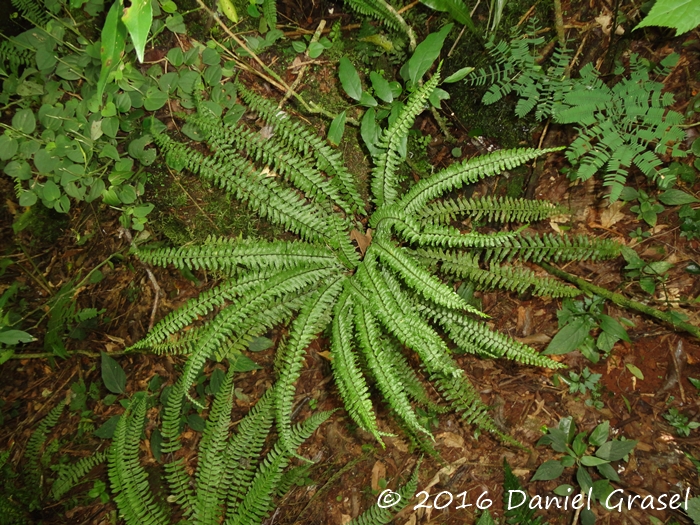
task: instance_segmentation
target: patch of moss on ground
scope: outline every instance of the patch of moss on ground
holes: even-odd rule
[[[500,100],[494,104],[487,106],[481,103],[481,99],[489,86],[473,87],[464,81],[442,86],[451,94],[447,103],[454,115],[469,131],[474,136],[484,136],[496,140],[505,148],[512,148],[530,142],[533,130],[540,124],[534,118],[534,113],[521,120],[515,116],[516,97],[511,95]],[[485,50],[484,44],[489,35],[482,33],[476,34],[465,30],[452,52],[449,59],[445,61],[444,77],[464,67],[485,68],[495,63]],[[492,37],[497,41],[512,38],[512,29],[532,6],[531,2],[520,0],[514,0],[506,4],[500,26]],[[540,25],[552,25],[548,22],[553,19],[553,5],[551,1],[543,1],[535,4],[535,8],[528,20],[539,20]],[[485,29],[489,11],[478,11],[474,18],[478,29]],[[451,49],[458,35],[453,31],[452,38],[445,43],[445,49]],[[554,32],[550,31],[549,37],[554,38]],[[525,29],[526,21],[520,28]]]
[[[210,235],[232,237],[255,238],[260,237],[272,239],[277,238],[284,233],[281,229],[262,220],[244,204],[236,200],[226,192],[189,174],[177,174],[173,176],[164,171],[156,171],[149,182],[145,199],[155,204],[155,210],[149,217],[150,228],[170,241],[174,245],[203,242]]]

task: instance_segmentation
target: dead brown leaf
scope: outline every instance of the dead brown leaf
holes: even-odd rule
[[[619,200],[612,203],[600,213],[600,222],[603,228],[609,228],[618,222],[625,218],[625,214],[621,212],[622,207],[626,204]]]
[[[372,469],[371,486],[374,491],[380,491],[379,480],[382,479],[386,479],[386,468],[384,464],[380,461],[376,461]]]
[[[350,238],[356,242],[363,257],[367,248],[370,244],[372,239],[372,230],[369,228],[365,234],[360,233],[358,230],[354,229],[350,231]]]

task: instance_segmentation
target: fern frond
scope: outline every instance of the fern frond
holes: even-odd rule
[[[536,295],[554,297],[573,297],[581,293],[577,288],[567,285],[547,276],[540,276],[530,269],[520,266],[502,266],[494,261],[490,261],[488,270],[480,269],[478,254],[460,253],[448,253],[438,250],[420,250],[419,254],[432,260],[441,263],[441,271],[474,282],[480,289],[489,289],[500,288],[521,293],[530,290]]]
[[[25,475],[28,485],[35,487],[36,491],[41,491],[41,482],[42,478],[40,462],[41,458],[41,451],[46,441],[49,430],[57,424],[65,406],[64,402],[50,410],[32,434],[27,443],[24,455],[27,464],[25,468]]]
[[[399,379],[406,393],[416,402],[438,413],[445,413],[450,411],[450,407],[438,405],[431,399],[421,381],[417,376],[415,371],[411,367],[406,358],[402,353],[398,342],[392,338],[388,339],[385,338],[386,346],[385,353],[395,374]]]
[[[357,423],[359,427],[370,433],[381,443],[381,433],[378,429],[375,415],[367,386],[357,362],[353,343],[354,335],[352,320],[352,295],[348,292],[344,292],[335,307],[332,327],[331,362],[334,378],[345,407],[352,419]]]
[[[233,518],[240,503],[248,491],[257,468],[259,456],[262,450],[273,423],[275,392],[276,386],[267,390],[249,413],[242,419],[237,428],[237,433],[230,438],[224,456],[226,463],[222,478],[218,486],[219,493],[227,503],[227,521]]]
[[[280,442],[283,446],[287,444],[291,448],[292,441],[291,434],[291,419],[293,410],[294,384],[299,377],[303,362],[304,351],[316,335],[329,324],[333,304],[342,290],[345,277],[340,277],[330,281],[305,303],[297,317],[292,324],[289,338],[278,352],[279,372],[275,410]]]
[[[392,204],[398,196],[398,169],[406,150],[406,140],[417,115],[423,111],[425,104],[437,85],[440,77],[439,68],[432,78],[412,94],[397,117],[384,132],[380,138],[377,145],[381,152],[375,158],[375,167],[372,171],[371,187],[377,207],[387,204]]]
[[[270,302],[274,302],[278,298],[299,291],[323,279],[332,279],[334,272],[323,269],[312,269],[301,267],[280,272],[269,279],[264,287],[259,287],[251,293],[228,306],[215,317],[204,331],[185,366],[181,377],[174,386],[166,406],[163,422],[163,452],[173,452],[180,447],[178,440],[179,419],[182,406],[182,398],[186,395],[206,360],[215,354],[222,344],[231,337],[250,316],[254,316],[267,308]]]
[[[515,238],[506,238],[501,246],[485,249],[483,253],[484,260],[511,260],[516,256],[522,261],[531,261],[536,263],[546,259],[554,261],[579,260],[598,260],[619,256],[620,245],[614,241],[607,239],[595,239],[582,235],[571,237],[548,234],[540,235],[526,235]]]
[[[148,474],[139,462],[139,446],[145,420],[146,406],[146,395],[137,395],[132,400],[131,404],[122,415],[115,430],[113,441],[108,453],[108,471],[113,495],[116,503],[127,524],[132,525],[166,525],[171,523],[169,515],[159,502],[155,501],[148,480]]]
[[[509,170],[545,154],[564,149],[562,147],[544,149],[524,148],[508,150],[500,150],[459,163],[454,164],[426,179],[420,181],[408,191],[398,204],[406,215],[419,214],[429,201],[449,191],[460,188],[465,184],[474,183],[486,177],[495,175],[505,170]]]
[[[11,0],[12,5],[19,11],[21,15],[36,26],[43,27],[47,24],[50,19],[49,13],[43,4],[36,0]]]
[[[486,324],[437,306],[423,304],[418,307],[422,312],[443,327],[449,335],[451,340],[455,342],[462,351],[482,354],[488,357],[495,358],[504,357],[528,365],[554,369],[563,368],[562,364],[542,355],[534,349],[515,340],[503,333],[491,330]]]
[[[223,454],[226,447],[234,395],[232,391],[234,367],[230,366],[226,375],[214,400],[199,447],[199,457],[196,476],[196,500],[192,518],[195,524],[218,525],[220,516],[222,512],[223,499],[219,487],[226,466]]]
[[[275,29],[277,22],[277,17],[276,0],[263,0],[262,7],[262,12],[265,19],[270,30],[271,29]]]
[[[18,44],[15,39],[9,38],[0,42],[0,71],[4,71],[6,75],[8,73],[18,74],[20,67],[31,67],[34,63],[35,53],[30,49]]]
[[[387,403],[391,408],[404,423],[415,432],[431,436],[430,432],[420,423],[411,405],[403,385],[393,370],[390,360],[386,358],[376,321],[371,313],[359,302],[355,300],[354,305],[355,314],[354,319],[359,345],[363,352],[369,368],[377,381],[377,385]]]
[[[345,166],[340,152],[332,148],[312,130],[300,123],[292,120],[274,104],[237,83],[237,91],[250,109],[258,113],[268,125],[273,126],[280,139],[298,151],[305,154],[311,153],[317,161],[319,169],[326,172],[338,187],[352,203],[352,210],[363,215],[366,214],[364,201],[360,195],[354,177]]]
[[[240,239],[220,237],[210,237],[202,244],[152,250],[139,250],[139,258],[147,263],[160,266],[171,264],[177,268],[200,269],[219,271],[227,275],[233,275],[240,271],[241,267],[250,270],[262,270],[272,268],[279,270],[305,264],[316,266],[339,267],[337,258],[325,247],[299,241],[293,242],[274,241],[270,242],[254,239]]]
[[[399,285],[387,275],[379,272],[375,261],[367,253],[365,257],[365,263],[356,274],[363,288],[356,288],[361,295],[366,295],[373,298],[365,301],[371,311],[388,331],[396,336],[401,343],[409,347],[418,354],[430,373],[442,372],[448,375],[458,375],[463,372],[449,359],[449,351],[444,343],[434,331],[418,316],[401,291]]]
[[[53,482],[50,493],[51,497],[55,500],[58,500],[65,494],[81,482],[81,478],[96,466],[106,460],[107,456],[107,451],[98,451],[93,455],[82,458],[72,465],[66,466],[60,470],[57,479]]]
[[[279,483],[284,469],[289,463],[290,457],[299,446],[324,422],[331,416],[334,411],[327,411],[315,414],[300,424],[294,427],[289,434],[287,443],[278,442],[260,465],[245,496],[239,505],[235,513],[226,523],[230,525],[247,525],[260,524],[265,517],[272,508],[272,498],[275,492],[275,488]]]
[[[407,24],[403,18],[389,3],[384,0],[345,0],[348,5],[360,14],[374,18],[388,27],[395,30],[404,32],[411,43],[411,49],[416,48],[415,36],[412,28]]]
[[[327,212],[313,203],[308,202],[293,189],[283,187],[277,183],[274,177],[269,177],[267,171],[257,170],[244,159],[232,157],[224,152],[218,152],[211,156],[207,156],[184,145],[174,142],[163,134],[156,134],[153,139],[165,152],[170,165],[181,165],[206,180],[210,181],[233,195],[239,200],[248,205],[250,209],[271,222],[282,226],[306,240],[323,242],[327,239],[330,229],[327,220]]]
[[[479,198],[474,198],[438,201],[422,209],[420,213],[422,221],[432,224],[446,224],[463,216],[470,217],[477,221],[484,219],[490,222],[517,222],[526,223],[539,221],[564,212],[561,208],[552,203],[542,200],[533,200],[517,198],[484,196]]]
[[[197,297],[186,302],[182,307],[170,313],[163,319],[140,341],[128,348],[129,351],[153,346],[163,341],[183,328],[189,325],[198,318],[206,315],[229,302],[247,294],[263,285],[277,272],[268,271],[252,272],[237,279],[228,280],[216,287],[202,293]],[[143,260],[149,260],[147,255]]]
[[[417,291],[431,301],[451,309],[463,310],[480,315],[483,314],[465,301],[450,288],[445,285],[435,277],[417,264],[400,249],[382,237],[374,237],[372,245],[372,250],[377,253],[381,261],[385,263],[403,279],[409,287]]]
[[[208,143],[218,152],[226,152],[229,158],[241,159],[246,157],[265,164],[273,170],[272,175],[281,175],[306,195],[319,201],[328,200],[350,213],[351,205],[340,195],[339,189],[323,176],[312,164],[310,159],[300,158],[293,151],[289,151],[286,146],[278,141],[264,139],[261,135],[241,126],[228,126],[214,120],[208,115],[197,114],[187,119],[202,131]],[[242,151],[245,155],[240,155],[238,151]]]

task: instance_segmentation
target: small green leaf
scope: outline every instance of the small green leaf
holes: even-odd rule
[[[181,66],[184,62],[184,54],[181,48],[177,47],[169,50],[166,56],[169,62],[175,67]]]
[[[328,135],[328,139],[330,143],[336,146],[341,142],[344,132],[346,119],[346,110],[337,115],[333,120],[329,128]]]
[[[365,144],[373,156],[379,151],[376,145],[379,139],[380,129],[376,121],[376,113],[374,108],[369,108],[365,113],[361,121],[360,132]]]
[[[664,204],[668,206],[674,206],[693,203],[700,202],[697,198],[683,191],[676,189],[668,189],[658,197],[660,201]]]
[[[605,478],[612,481],[619,481],[619,476],[615,470],[608,462],[601,464],[596,467],[599,473]]]
[[[378,104],[376,100],[368,92],[364,91],[363,91],[360,98],[359,103],[361,105],[367,107],[376,107]]]
[[[319,57],[323,52],[325,48],[322,43],[318,42],[311,42],[308,47],[307,51],[308,55],[311,59],[315,59]]]
[[[583,456],[581,459],[581,464],[588,467],[592,466],[596,466],[608,463],[608,461],[597,457],[591,456]]]
[[[31,109],[21,109],[15,113],[12,119],[12,126],[18,130],[26,134],[31,134],[35,131],[36,127],[36,120],[34,113]]]
[[[0,343],[9,346],[13,346],[19,343],[28,343],[34,341],[34,337],[24,331],[11,329],[13,330],[7,330],[0,332]]]
[[[638,367],[631,363],[626,363],[626,367],[636,378],[640,380],[644,380],[644,376],[642,372]]]
[[[589,334],[591,327],[590,323],[584,317],[578,317],[564,327],[557,333],[543,352],[546,355],[557,355],[569,353],[577,349],[584,341]]]
[[[609,421],[605,421],[600,424],[593,430],[588,439],[589,444],[593,446],[600,446],[606,442],[609,436],[610,425]]]
[[[429,34],[424,41],[419,44],[408,62],[408,77],[411,84],[415,86],[422,77],[428,71],[439,55],[445,40],[445,39],[454,25],[450,23],[443,27],[439,32]]]
[[[122,20],[128,31],[131,37],[139,62],[143,62],[146,43],[148,38],[153,19],[153,13],[151,0],[132,0],[131,5],[123,13]]]
[[[574,487],[568,484],[562,484],[555,488],[553,492],[559,496],[565,497],[570,495],[574,492]]]
[[[255,337],[250,343],[247,350],[254,352],[258,352],[266,350],[272,347],[274,343],[272,340],[266,337]]]
[[[168,95],[156,87],[152,85],[147,91],[143,103],[143,107],[148,111],[155,111],[163,107],[168,99]]]
[[[236,9],[232,1],[233,0],[219,0],[219,5],[220,9],[232,23],[237,24],[239,20],[238,14]]]
[[[579,465],[576,475],[576,479],[583,492],[587,492],[593,485],[593,481],[591,476],[587,470]]]
[[[339,62],[339,67],[338,69],[340,81],[343,88],[350,98],[359,101],[362,95],[362,88],[360,78],[355,68],[347,57],[342,57]]]
[[[154,428],[150,436],[150,441],[151,451],[156,461],[160,462],[162,454],[162,446],[163,438],[159,428]]]
[[[470,67],[463,67],[451,75],[444,79],[443,83],[453,83],[463,79],[472,72],[476,68]]]
[[[121,394],[125,392],[126,382],[126,375],[124,371],[117,361],[112,358],[102,351],[101,358],[102,379],[105,386],[110,392],[117,394]]]
[[[496,521],[493,519],[488,509],[485,509],[482,513],[475,525],[497,525]]]
[[[96,436],[103,439],[112,439],[121,416],[122,415],[115,415],[110,418],[95,431],[94,434]]]
[[[222,384],[225,378],[225,374],[220,368],[215,368],[210,377],[209,388],[209,393],[216,395],[219,391]]]
[[[43,198],[47,201],[54,201],[60,198],[61,193],[59,187],[51,180],[47,180],[42,190],[42,194]]]
[[[638,442],[634,440],[620,441],[615,441],[605,442],[596,452],[597,457],[610,461],[617,461],[623,458],[632,451]]]
[[[677,36],[689,31],[696,27],[700,24],[700,3],[696,0],[657,0],[647,16],[634,29],[651,26],[659,26],[675,28]]]
[[[261,369],[259,365],[249,358],[245,356],[241,355],[237,355],[237,356],[230,358],[231,364],[236,372],[244,372]]]
[[[389,82],[380,74],[374,71],[370,72],[370,80],[375,93],[380,99],[387,103],[391,103],[394,98]]]
[[[560,461],[554,460],[548,460],[539,467],[531,479],[531,481],[535,481],[539,480],[546,481],[558,478],[564,471],[564,467]]]
[[[187,423],[190,428],[198,432],[203,432],[206,425],[204,419],[198,414],[190,414],[187,418]]]
[[[439,109],[441,108],[440,103],[442,100],[446,100],[450,98],[449,94],[444,90],[440,88],[435,88],[431,94],[430,93],[429,101],[431,105]]]
[[[14,349],[9,348],[11,349],[6,349],[0,350],[0,365],[1,365],[8,361],[14,354]]]
[[[19,202],[20,206],[27,207],[33,206],[37,201],[37,197],[35,193],[29,190],[23,190],[19,197]]]
[[[120,17],[123,10],[123,2],[120,0],[114,2],[108,12],[101,34],[101,45],[100,49],[101,69],[97,87],[97,99],[101,102],[103,93],[110,73],[116,68],[124,51],[125,47],[127,29]]]
[[[600,328],[605,332],[619,339],[623,340],[627,342],[631,342],[629,336],[623,326],[616,320],[610,316],[603,314],[601,314],[599,318],[600,320]]]
[[[300,53],[301,53],[305,52],[307,47],[305,42],[304,42],[300,40],[297,40],[292,42],[292,46],[295,52]]]
[[[421,0],[421,3],[438,11],[447,12],[458,22],[468,27],[472,31],[476,31],[468,8],[463,0]]]
[[[700,390],[700,380],[694,378],[688,377],[689,382],[697,389]]]
[[[4,161],[10,159],[17,153],[18,147],[18,141],[14,138],[9,137],[6,132],[0,136],[0,160]]]

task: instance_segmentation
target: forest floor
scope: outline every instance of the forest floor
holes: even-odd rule
[[[39,339],[0,367],[1,426],[0,451],[13,445],[11,460],[18,461],[33,430],[45,413],[62,399],[72,400],[71,411],[52,430],[60,455],[75,461],[109,445],[91,433],[123,408],[118,403],[106,404],[100,378],[100,352],[117,357],[128,376],[127,393],[145,390],[156,374],[167,384],[182,361],[180,357],[122,353],[123,349],[140,339],[152,323],[214,284],[214,278],[204,273],[186,274],[172,268],[146,268],[130,251],[130,243],[113,210],[84,205],[61,217],[38,209],[32,224],[16,234],[11,227],[23,212],[13,200],[10,180],[0,177],[0,194],[6,196],[0,210],[0,249],[13,263],[0,269],[0,294],[17,282],[23,311],[38,326],[32,333]],[[531,495],[549,495],[562,481],[577,485],[571,467],[558,480],[529,482],[539,465],[561,455],[537,443],[545,427],[555,427],[565,416],[572,416],[580,432],[591,432],[600,422],[609,421],[614,434],[639,441],[614,486],[628,495],[699,494],[700,431],[682,437],[665,417],[673,407],[693,421],[700,419],[700,393],[688,378],[700,378],[700,340],[641,315],[607,303],[607,315],[630,320],[629,342],[618,342],[608,357],[594,365],[578,352],[557,357],[569,367],[561,375],[588,369],[601,376],[598,397],[569,393],[568,385],[555,379],[553,371],[466,356],[455,357],[489,406],[498,425],[527,447],[519,450],[489,435],[474,436],[474,429],[450,413],[429,419],[443,463],[427,457],[421,466],[419,488],[433,497],[443,490],[456,496],[465,492],[469,504],[486,492],[493,516],[503,517],[504,458]],[[370,436],[358,431],[342,409],[306,442],[300,452],[316,462],[303,485],[293,487],[266,524],[341,524],[373,505],[384,487],[395,488],[416,465],[416,457],[399,431],[382,449]],[[595,284],[663,310],[671,308],[687,315],[689,323],[700,326],[700,278],[686,269],[700,267],[700,242],[680,236],[678,208],[668,207],[659,215],[657,224],[635,250],[646,259],[674,264],[652,296],[625,277],[623,258],[601,263],[571,263],[564,269]],[[151,236],[166,241],[179,234],[194,238],[205,233],[251,235],[262,225],[189,174],[156,173],[148,189],[151,202],[161,203],[153,218]],[[545,226],[602,238],[614,238],[631,246],[630,234],[642,225],[628,205],[609,207],[599,179],[573,185],[560,171],[566,158],[556,154],[545,163],[528,169],[519,184],[535,196],[565,205],[573,215]],[[558,330],[557,314],[562,302],[501,292],[477,293],[493,327],[542,350]],[[682,58],[665,83],[675,97],[674,109],[684,112],[691,98],[700,91],[700,37],[696,31],[675,39],[659,36],[653,44],[625,36],[625,46],[655,61],[675,50]],[[81,326],[83,339],[67,339],[68,359],[43,358],[42,331],[46,331],[50,300],[67,284],[79,308],[96,308],[102,312],[91,326]],[[326,344],[321,340],[310,347],[297,389],[297,418],[319,411],[343,407],[331,377]],[[448,120],[457,143],[447,143],[427,111],[415,124],[430,140],[426,153],[431,164],[440,167],[455,161],[451,149],[461,146],[463,159],[500,144],[497,136],[476,140],[473,123]],[[103,465],[90,473],[89,483],[69,493],[70,510],[57,503],[34,518],[45,523],[114,523],[116,506],[84,495],[95,479],[107,479]],[[237,408],[242,416],[273,381],[274,348],[249,355],[261,368],[236,375]],[[394,524],[471,524],[479,514],[475,507],[417,508],[418,498],[395,519]],[[649,523],[652,516],[663,522],[691,523],[683,512],[634,508],[609,511],[593,505],[599,523]],[[294,23],[313,31],[324,12],[310,8],[297,11]],[[312,75],[329,89],[338,90],[333,64],[322,64]],[[571,524],[576,512],[570,509],[542,511],[545,522]],[[568,144],[573,131],[550,126],[544,144]],[[497,179],[478,186],[477,192],[503,193],[513,180]],[[598,26],[591,35],[602,57],[609,39]],[[146,439],[142,452],[148,469],[159,466]],[[390,414],[377,404],[382,430],[393,431]],[[630,185],[653,192],[643,175],[629,177]],[[182,440],[192,455],[198,434],[188,430]],[[570,9],[565,23],[573,25],[591,22]],[[544,128],[530,129],[530,144],[537,146]],[[92,269],[107,261],[88,281],[74,287]],[[700,178],[684,190],[699,196]],[[259,80],[248,74],[242,81],[259,86]],[[276,342],[283,332],[278,331],[267,335]],[[344,17],[338,5],[334,17]],[[156,423],[149,421],[146,437]],[[262,56],[272,62],[272,51]]]

